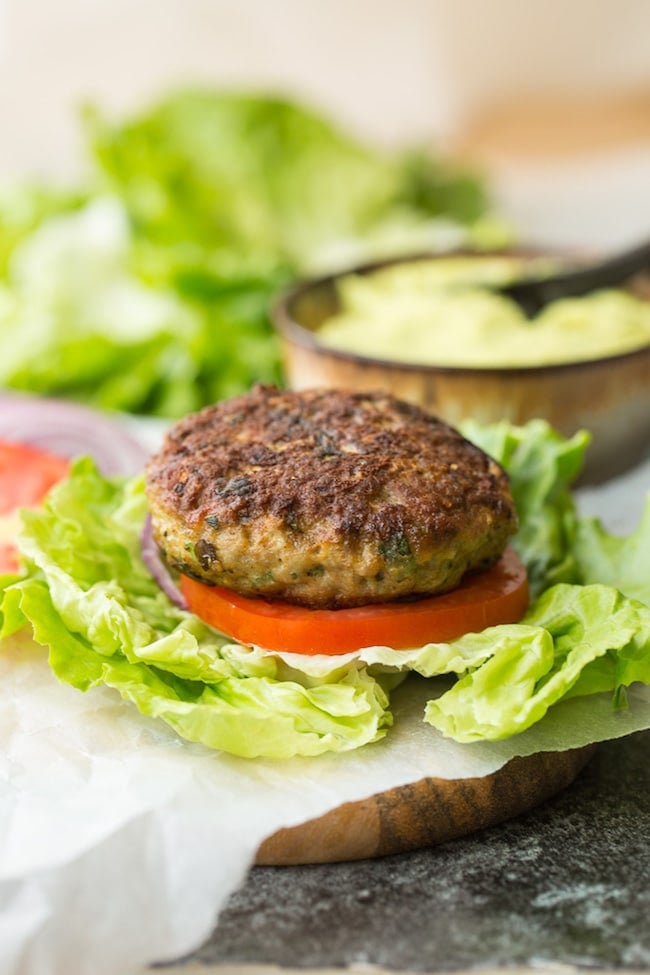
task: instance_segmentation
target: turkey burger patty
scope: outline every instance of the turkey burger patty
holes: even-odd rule
[[[448,591],[457,586],[465,572],[485,569],[497,561],[517,523],[506,475],[496,462],[442,421],[385,393],[357,393],[334,390],[285,391],[259,385],[248,394],[211,406],[176,423],[146,468],[146,484],[154,536],[170,565],[203,582],[229,588],[245,596],[279,599],[311,608],[342,608]]]

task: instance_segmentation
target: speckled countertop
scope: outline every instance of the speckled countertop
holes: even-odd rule
[[[460,970],[577,968],[650,971],[650,732],[603,744],[571,787],[535,811],[503,825],[434,848],[378,860],[329,865],[252,869],[244,888],[232,896],[210,940],[193,955],[167,971],[183,973],[344,969],[398,972],[428,972]]]

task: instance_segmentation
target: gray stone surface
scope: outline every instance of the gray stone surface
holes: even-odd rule
[[[646,732],[604,744],[571,788],[533,812],[505,824],[435,848],[379,860],[333,865],[253,869],[244,888],[232,896],[210,940],[186,962],[197,964],[275,964],[291,968],[375,964],[390,970],[427,971],[496,966],[565,964],[590,968],[650,969],[650,733]]]

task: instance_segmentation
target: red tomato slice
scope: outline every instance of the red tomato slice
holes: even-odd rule
[[[69,460],[32,446],[0,440],[0,572],[16,572],[20,565],[14,536],[20,524],[14,514],[20,508],[37,506],[52,486],[68,474]]]
[[[0,440],[0,513],[5,513],[19,507],[24,507],[38,504],[50,488],[67,474],[70,462],[66,459],[29,445],[9,442]]]
[[[514,551],[508,548],[496,565],[486,572],[468,575],[457,589],[445,594],[421,598],[410,602],[385,603],[340,610],[314,610],[285,603],[245,597],[225,588],[210,586],[181,575],[181,589],[191,611],[219,631],[244,644],[255,644],[268,649],[306,654],[341,654],[375,645],[404,649],[421,646],[430,642],[446,642],[467,633],[480,631],[488,626],[518,621],[528,607],[528,588],[525,568]]]

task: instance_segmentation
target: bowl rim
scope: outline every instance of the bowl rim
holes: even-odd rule
[[[599,365],[631,361],[637,358],[641,361],[650,354],[650,341],[638,348],[604,356],[549,364],[506,366],[456,366],[414,363],[363,355],[338,349],[318,341],[316,333],[303,325],[294,317],[291,308],[298,299],[316,289],[333,288],[337,280],[356,274],[363,275],[397,265],[454,257],[484,257],[549,256],[550,251],[532,247],[521,247],[514,249],[503,249],[492,251],[467,248],[460,248],[443,251],[428,251],[379,259],[320,275],[302,278],[281,291],[272,301],[269,312],[272,324],[281,336],[310,351],[322,352],[335,359],[371,366],[396,369],[411,372],[482,377],[506,375],[510,376],[564,373],[569,370],[583,370]]]

